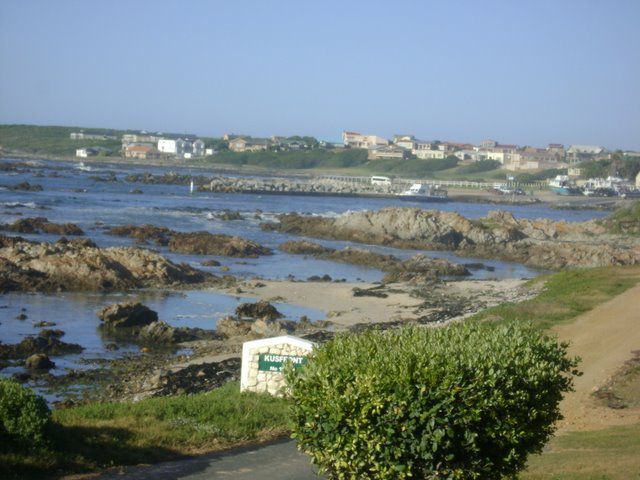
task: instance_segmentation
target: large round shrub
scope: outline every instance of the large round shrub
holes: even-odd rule
[[[0,437],[28,447],[42,444],[46,438],[46,432],[50,422],[50,411],[44,399],[34,394],[32,390],[23,387],[14,381],[7,379],[0,379]]]
[[[554,423],[561,417],[558,406],[564,392],[570,391],[577,360],[567,358],[566,346],[530,328],[516,325],[498,326],[487,323],[470,322],[442,328],[410,328],[342,335],[313,351],[307,365],[299,370],[287,370],[293,405],[294,435],[301,449],[333,479],[473,478],[492,479],[512,475],[523,468],[529,453],[539,452],[554,431]]]

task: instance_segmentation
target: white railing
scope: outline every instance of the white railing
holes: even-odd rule
[[[480,182],[461,180],[415,179],[394,178],[391,185],[410,185],[416,183],[428,185],[482,190],[493,189],[495,185],[504,185],[511,188],[532,189],[545,189],[549,186],[547,181],[540,181],[524,183],[512,181]],[[315,181],[319,179],[338,183],[357,184],[371,184],[371,177],[365,177],[330,175],[324,175],[316,178]],[[314,178],[309,180],[313,182]]]

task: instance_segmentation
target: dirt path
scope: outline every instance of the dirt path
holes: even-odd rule
[[[582,360],[579,369],[585,373],[575,380],[575,391],[567,395],[560,406],[565,418],[560,424],[560,430],[590,430],[640,422],[640,408],[616,410],[597,404],[590,394],[598,387],[602,385],[632,356],[631,351],[640,349],[640,283],[624,293],[580,316],[570,323],[556,327],[552,330],[558,334],[560,340],[572,342],[569,349],[570,354],[580,356]]]

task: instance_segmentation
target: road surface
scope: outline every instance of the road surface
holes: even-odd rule
[[[272,444],[244,448],[225,453],[208,455],[185,460],[181,460],[146,466],[127,467],[109,472],[96,477],[100,480],[172,480],[176,479],[199,480],[220,479],[227,480],[318,480],[322,478],[317,476],[307,457],[296,449],[295,442],[290,440],[283,440]]]

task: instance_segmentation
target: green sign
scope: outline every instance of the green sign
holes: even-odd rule
[[[284,355],[268,354],[259,354],[258,371],[282,372],[285,363],[290,362],[293,364],[294,368],[299,368],[307,363],[307,360],[305,356]]]

